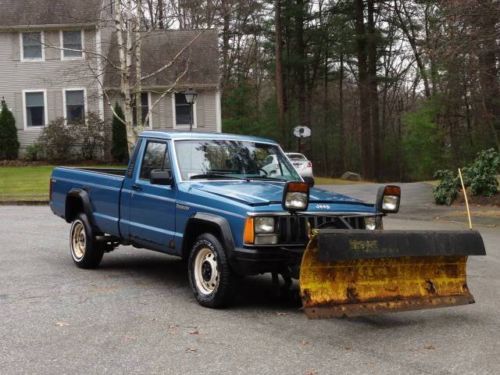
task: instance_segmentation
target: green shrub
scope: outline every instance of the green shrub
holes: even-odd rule
[[[43,131],[38,140],[38,142],[41,146],[46,157],[49,162],[53,162],[70,161],[74,159],[74,157],[71,152],[75,143],[75,139],[71,127],[66,126],[64,118],[59,118],[50,122],[48,126],[44,127]]]
[[[456,198],[458,194],[460,187],[460,183],[458,175],[449,170],[439,170],[435,172],[434,177],[435,178],[440,180],[439,184],[433,189],[433,193],[436,204],[443,205],[451,205]]]
[[[124,119],[124,115],[120,106],[117,102],[114,108],[116,115],[113,116],[112,127],[112,139],[111,154],[114,160],[118,162],[127,162],[129,157],[128,152],[127,136],[126,131],[126,125],[119,119]]]
[[[443,161],[442,134],[436,122],[436,118],[439,112],[439,106],[438,99],[434,98],[425,103],[418,110],[406,114],[403,119],[406,129],[403,140],[404,160],[409,177],[413,180],[424,180],[430,178],[435,170],[443,165]]]
[[[15,119],[12,113],[8,108],[5,101],[2,100],[0,108],[0,159],[6,159],[8,160],[17,159],[19,150],[19,144],[17,134],[17,129],[15,123]]]
[[[498,185],[497,175],[500,164],[500,154],[492,148],[478,153],[476,158],[471,165],[463,169],[463,174],[464,184],[466,188],[470,188],[472,195],[477,196],[485,196],[487,197],[495,195],[498,191]],[[440,180],[439,185],[433,189],[434,198],[437,204],[442,204],[451,205],[456,198],[461,189],[461,185],[458,174],[448,170],[438,170],[433,177]]]
[[[464,169],[464,173],[463,174],[465,185],[470,187],[472,195],[477,196],[479,195],[488,197],[495,195],[498,191],[498,184],[497,175],[500,165],[500,154],[492,148],[492,149],[485,150],[478,153],[476,158],[470,166]]]
[[[38,142],[34,142],[36,143],[27,146],[25,150],[24,160],[28,161],[37,161],[42,160],[43,156],[43,148]]]
[[[105,152],[105,122],[96,114],[91,112],[87,114],[85,122],[76,123],[71,125],[76,142],[80,152],[81,158],[84,160],[92,160],[103,159]]]

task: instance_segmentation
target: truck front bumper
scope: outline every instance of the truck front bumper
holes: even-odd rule
[[[304,244],[299,246],[286,246],[250,247],[245,247],[235,248],[232,253],[230,258],[233,269],[238,273],[245,275],[249,275],[270,272],[280,272],[285,268],[294,269],[298,270],[305,248]]]

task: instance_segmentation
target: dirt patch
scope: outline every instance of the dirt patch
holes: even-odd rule
[[[470,206],[491,206],[500,207],[500,194],[498,193],[492,197],[474,196],[468,194],[468,198]],[[464,192],[460,192],[453,204],[453,206],[461,205],[465,205],[465,199],[463,193]]]

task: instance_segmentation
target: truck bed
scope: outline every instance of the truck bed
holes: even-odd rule
[[[53,212],[58,216],[65,217],[66,203],[67,196],[70,191],[83,191],[90,196],[94,221],[99,230],[106,233],[119,236],[120,200],[121,192],[127,169],[97,168],[57,167],[52,171],[52,191],[50,205]]]

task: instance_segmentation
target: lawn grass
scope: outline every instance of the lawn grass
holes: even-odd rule
[[[49,198],[49,181],[52,170],[56,166],[50,165],[33,166],[11,167],[10,166],[0,167],[0,202],[29,201],[47,201]],[[97,167],[112,167],[123,168],[123,166],[105,166],[101,165]]]

